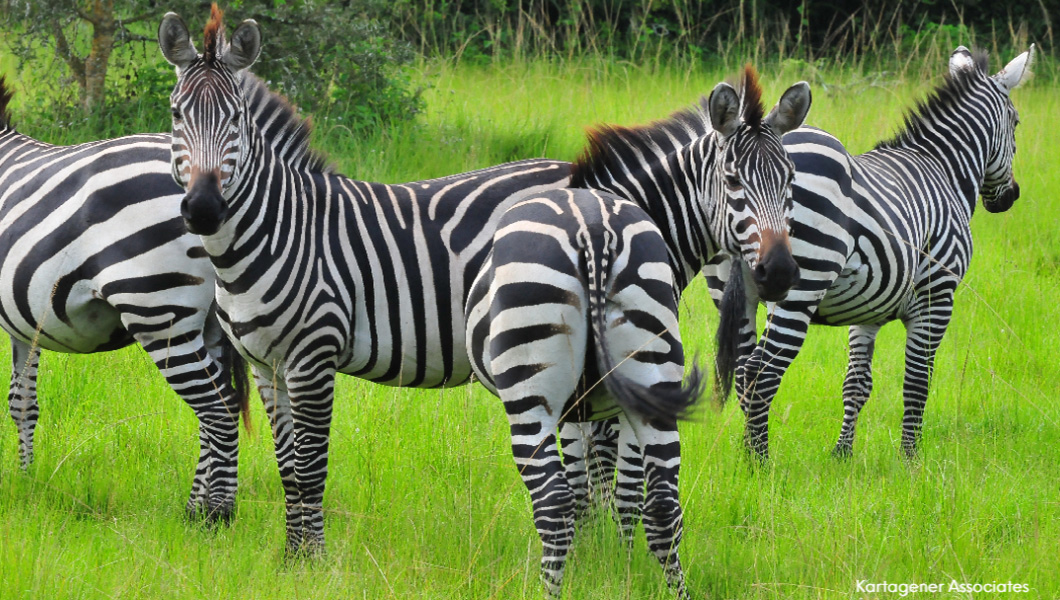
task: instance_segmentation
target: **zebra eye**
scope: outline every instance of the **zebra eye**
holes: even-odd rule
[[[176,107],[172,107],[171,110],[172,117],[174,121],[180,121],[182,117],[180,110]]]
[[[738,175],[734,173],[726,173],[724,176],[725,182],[727,186],[734,189],[738,189],[742,188],[742,184],[740,179]]]

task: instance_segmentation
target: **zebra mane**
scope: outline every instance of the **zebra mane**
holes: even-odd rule
[[[241,75],[241,84],[245,94],[248,108],[263,137],[277,155],[293,167],[319,173],[331,172],[332,168],[324,154],[311,148],[310,143],[312,129],[311,120],[300,116],[295,108],[284,96],[270,90],[263,80],[245,70]]]
[[[0,75],[0,131],[12,128],[11,117],[9,107],[10,100],[12,99],[14,92],[8,84],[5,76]]]
[[[878,142],[875,149],[886,149],[901,148],[918,139],[931,123],[937,121],[937,117],[953,107],[959,105],[967,92],[988,72],[988,56],[984,50],[977,50],[973,56],[975,69],[961,69],[954,72],[947,70],[943,83],[939,85],[923,99],[917,101],[914,108],[906,112],[902,128],[898,130],[892,138]]]
[[[223,18],[223,12],[214,1],[211,5],[211,14],[204,31],[204,46],[203,59],[209,63],[215,62],[219,56],[221,51],[225,46],[225,28]]]
[[[745,64],[742,80],[737,88],[740,92],[741,104],[741,117],[744,122],[755,130],[761,129],[761,123],[764,116],[764,107],[761,101],[762,91],[757,72],[751,64]]]
[[[627,168],[629,154],[648,156],[671,153],[712,131],[706,97],[701,99],[697,105],[674,113],[670,117],[639,126],[631,127],[602,124],[587,129],[587,146],[572,165],[570,187],[586,187],[589,180],[596,178],[607,179],[606,173],[611,172],[617,173]]]
[[[591,179],[609,179],[605,175],[608,171],[619,172],[629,164],[622,155],[632,151],[634,155],[649,156],[670,153],[713,131],[709,114],[708,97],[702,97],[697,105],[675,112],[668,118],[633,127],[602,124],[587,129],[587,146],[572,165],[571,187],[586,187]],[[755,131],[760,130],[764,114],[764,107],[761,102],[762,90],[756,70],[749,64],[744,67],[740,81],[735,84],[741,99],[741,119]]]

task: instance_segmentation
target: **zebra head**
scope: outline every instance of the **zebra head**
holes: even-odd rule
[[[985,54],[977,60],[965,46],[958,47],[951,56],[949,66],[951,78],[965,78],[973,84],[976,91],[970,98],[979,117],[984,119],[987,133],[984,178],[980,192],[985,210],[994,213],[1007,211],[1019,197],[1019,186],[1013,175],[1013,161],[1016,150],[1015,139],[1015,129],[1019,122],[1018,114],[1010,98],[1010,92],[1029,78],[1035,49],[1033,43],[1029,50],[1014,59],[994,76],[987,76]]]
[[[210,236],[217,232],[228,216],[227,194],[238,180],[241,156],[249,136],[250,120],[239,80],[242,71],[254,63],[260,53],[261,35],[259,26],[252,20],[246,20],[234,31],[230,44],[225,38],[222,12],[213,3],[210,19],[205,28],[204,52],[199,54],[191,41],[188,28],[179,16],[171,12],[165,15],[159,28],[158,39],[163,56],[176,68],[178,79],[171,96],[172,128],[172,170],[174,179],[187,191],[180,208],[189,232]]]
[[[716,160],[709,166],[714,172],[704,174],[707,191],[705,198],[717,202],[712,220],[714,233],[721,248],[743,259],[749,267],[760,298],[769,301],[782,300],[799,279],[799,269],[792,255],[789,237],[789,225],[792,202],[791,183],[795,174],[795,168],[781,142],[782,135],[800,126],[808,113],[812,98],[808,83],[799,82],[789,88],[769,114],[763,117],[761,90],[754,69],[749,66],[745,68],[741,94],[728,83],[720,83],[713,90],[708,101],[708,110],[715,135],[707,137],[716,145]]]

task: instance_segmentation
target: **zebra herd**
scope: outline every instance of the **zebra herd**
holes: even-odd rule
[[[200,452],[186,512],[210,520],[231,520],[235,502],[239,414],[247,410],[249,368],[270,420],[286,503],[286,549],[289,554],[324,552],[323,504],[335,375],[343,373],[391,386],[430,388],[480,382],[501,399],[508,417],[515,463],[529,492],[542,547],[541,574],[547,595],[558,596],[575,525],[596,491],[612,497],[624,538],[639,521],[675,595],[688,598],[678,552],[684,526],[678,494],[680,447],[677,425],[703,393],[704,376],[696,364],[687,375],[676,310],[682,292],[701,271],[721,312],[715,385],[724,399],[733,383],[746,419],[745,442],[752,455],[767,457],[769,406],[811,323],[850,326],[850,359],[843,391],[844,417],[836,454],[851,453],[857,416],[870,394],[873,339],[883,323],[901,319],[907,330],[902,447],[916,453],[935,352],[951,317],[954,293],[968,267],[972,249],[969,222],[979,196],[990,213],[1009,209],[1020,193],[1012,172],[1017,114],[1008,96],[1028,75],[1034,46],[990,77],[984,56],[960,47],[951,56],[946,81],[911,113],[898,136],[854,157],[829,133],[802,126],[811,105],[809,85],[797,82],[765,113],[756,72],[748,66],[735,87],[721,82],[701,104],[640,128],[599,126],[577,162],[531,159],[437,179],[392,185],[355,181],[338,174],[309,145],[309,123],[249,71],[261,52],[261,27],[246,20],[227,37],[215,4],[199,52],[181,18],[169,12],[158,29],[159,48],[178,74],[171,98],[173,130],[65,147],[48,145],[16,132],[6,111],[11,94],[0,79],[0,323],[12,341],[9,411],[17,426],[22,467],[30,465],[37,417],[36,378],[40,349],[87,354],[139,343],[200,420]],[[759,340],[756,316],[759,303],[769,303],[770,317]]]

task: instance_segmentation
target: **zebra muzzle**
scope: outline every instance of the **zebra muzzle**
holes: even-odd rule
[[[181,203],[181,214],[189,232],[200,235],[211,235],[217,232],[227,217],[228,209],[220,188],[219,175],[217,170],[205,173],[199,173],[193,172],[187,192]]]
[[[765,254],[752,270],[752,276],[760,298],[766,301],[779,301],[784,299],[788,293],[798,282],[800,278],[799,268],[787,244],[774,244]]]
[[[984,198],[983,205],[988,212],[995,213],[1005,212],[1011,208],[1016,200],[1019,198],[1020,192],[1019,184],[1013,179],[1003,191],[993,199]]]

